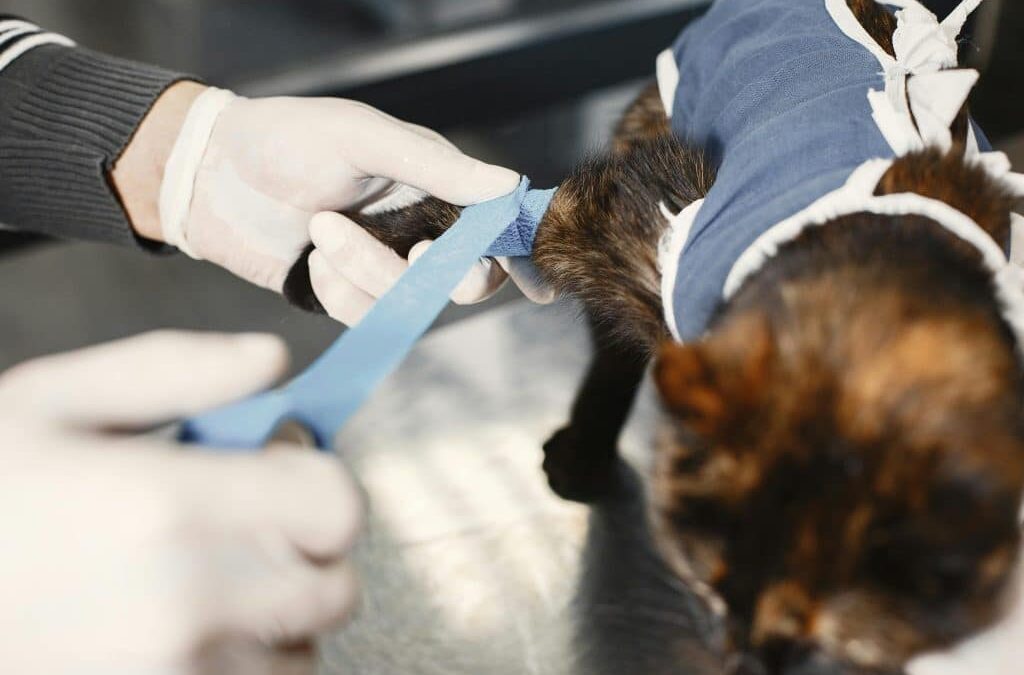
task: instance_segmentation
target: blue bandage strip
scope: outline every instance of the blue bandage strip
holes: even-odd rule
[[[480,257],[494,248],[496,240],[507,241],[496,255],[529,255],[537,226],[548,207],[555,191],[529,191],[529,180],[524,178],[514,194],[465,209],[459,220],[406,273],[395,287],[385,295],[359,325],[348,331],[304,373],[283,388],[195,418],[184,423],[181,440],[223,450],[255,450],[265,447],[282,424],[293,420],[311,430],[320,449],[330,450],[337,432],[363,404],[383,380],[396,369],[448,303],[449,296]]]
[[[549,190],[533,190],[528,192],[522,204],[519,216],[513,224],[507,228],[487,250],[487,257],[528,257],[532,254],[537,230],[541,221],[548,210],[557,188]]]

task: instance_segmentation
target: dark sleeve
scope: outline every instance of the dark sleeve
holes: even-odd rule
[[[54,236],[107,242],[159,250],[158,246],[136,237],[110,179],[110,171],[154,103],[169,86],[188,77],[154,67],[127,61],[73,46],[66,38],[45,32],[22,20],[0,15],[0,226]]]

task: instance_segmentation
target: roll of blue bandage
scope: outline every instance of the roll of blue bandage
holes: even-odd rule
[[[284,387],[186,421],[181,430],[181,440],[220,450],[252,451],[265,447],[283,424],[294,421],[310,431],[320,449],[329,450],[338,431],[404,359],[446,306],[450,295],[481,256],[530,256],[538,226],[556,191],[529,190],[529,180],[524,178],[516,191],[504,197],[466,208],[457,222],[411,267],[394,288],[383,297],[359,325],[349,330],[306,371]]]

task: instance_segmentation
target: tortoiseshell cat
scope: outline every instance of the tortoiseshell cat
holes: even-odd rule
[[[549,284],[584,304],[595,335],[596,356],[573,410],[571,423],[545,445],[545,469],[556,493],[583,502],[601,497],[615,476],[617,439],[650,356],[657,353],[655,377],[672,423],[651,481],[652,517],[661,549],[678,574],[725,602],[735,649],[755,653],[768,672],[790,673],[822,655],[852,672],[899,672],[913,655],[950,645],[992,623],[1016,566],[1020,541],[1018,511],[1024,487],[1024,379],[1014,335],[1001,314],[993,283],[976,250],[920,216],[846,215],[847,226],[811,228],[779,252],[719,313],[706,340],[684,346],[670,341],[663,314],[657,248],[666,226],[659,202],[676,212],[707,194],[716,177],[703,155],[674,136],[656,88],[648,89],[625,115],[608,155],[584,165],[563,183],[538,231],[534,261]],[[914,192],[944,201],[969,216],[998,241],[1007,240],[1014,200],[980,168],[964,159],[968,119],[965,109],[954,124],[955,148],[946,154],[931,150],[897,159],[878,187],[878,194]],[[460,214],[454,206],[430,199],[402,211],[355,219],[403,255],[422,238],[437,238]],[[891,54],[895,18],[872,0],[847,0],[862,25]],[[302,263],[287,284],[292,301],[316,308]]]

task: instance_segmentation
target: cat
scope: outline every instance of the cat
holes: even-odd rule
[[[804,233],[786,245],[718,309],[706,338],[683,345],[671,339],[663,308],[658,248],[667,227],[665,212],[678,213],[710,192],[717,169],[706,153],[674,134],[657,86],[651,86],[624,114],[608,152],[579,166],[561,186],[539,228],[532,260],[549,285],[582,303],[594,337],[595,355],[568,422],[545,446],[544,468],[555,493],[583,502],[599,499],[617,479],[618,437],[650,359],[668,422],[650,480],[651,518],[659,547],[674,571],[703,591],[711,607],[727,615],[732,650],[757,656],[736,667],[771,673],[795,672],[822,657],[852,672],[900,672],[915,655],[949,646],[993,623],[1017,564],[1021,536],[1018,513],[1024,487],[1024,378],[1016,337],[1004,318],[990,274],[976,249],[922,216],[847,215]],[[912,192],[943,201],[969,216],[997,242],[1008,241],[1015,198],[964,154],[970,122],[966,107],[953,123],[953,149],[915,151],[895,160],[878,185],[876,195]],[[403,210],[371,216],[348,214],[403,256],[421,239],[439,237],[458,217],[461,209],[431,198]],[[892,55],[895,17],[873,0],[847,0],[864,29]],[[290,300],[309,309],[319,310],[302,260],[285,285]]]

